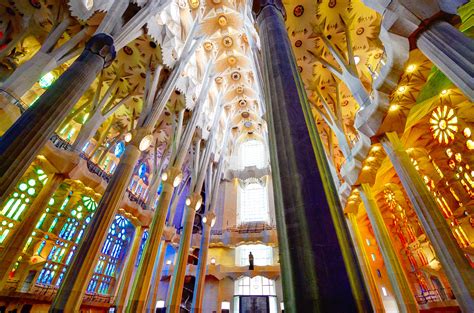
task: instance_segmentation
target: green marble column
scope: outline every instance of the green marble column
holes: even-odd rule
[[[319,135],[313,121],[306,96],[306,92],[300,77],[284,21],[285,12],[281,0],[254,0],[253,6],[261,42],[263,87],[265,95],[266,118],[269,131],[269,146],[274,183],[275,211],[278,233],[285,312],[368,312],[372,310],[357,262],[334,184]]]

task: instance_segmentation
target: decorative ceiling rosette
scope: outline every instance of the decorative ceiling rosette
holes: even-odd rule
[[[215,14],[217,10],[223,10],[224,8],[225,7],[231,9],[235,9],[236,4],[234,0],[205,0],[204,2],[203,9],[203,13],[204,17],[206,17],[211,14]]]
[[[242,85],[236,85],[231,88],[228,89],[223,98],[224,102],[235,102],[241,100],[239,99],[244,99],[247,101],[251,100],[255,100],[257,97],[257,95],[254,89],[249,85],[245,84],[240,84]]]
[[[296,3],[292,1],[285,0],[283,2],[286,8],[287,13],[287,17],[286,24],[288,27],[288,33],[303,31],[307,26],[309,21],[314,21],[316,18],[317,8],[316,10],[317,1],[307,0],[299,1]]]
[[[316,9],[316,18],[317,22],[324,25],[325,30],[333,29],[341,27],[341,17],[346,18],[349,12],[351,0],[329,0],[318,3]]]
[[[234,70],[232,69],[238,70],[242,68],[247,68],[251,66],[251,60],[247,57],[246,56],[236,52],[233,53],[225,54],[218,58],[215,63],[215,68],[217,72],[222,72],[226,70],[227,69]]]
[[[243,22],[242,15],[237,12],[233,11],[224,12],[222,9],[220,12],[216,12],[207,16],[202,23],[200,30],[203,35],[210,36],[220,34],[226,34],[239,29],[243,26]]]

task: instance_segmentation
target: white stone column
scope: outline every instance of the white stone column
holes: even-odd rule
[[[422,31],[417,40],[417,45],[420,50],[472,101],[474,101],[474,40],[468,37],[449,23],[442,21],[437,21],[432,24]]]
[[[465,312],[474,312],[474,303],[473,299],[474,291],[474,270],[470,265],[466,257],[456,241],[448,224],[428,189],[411,161],[409,156],[406,151],[396,133],[386,133],[380,139],[383,147],[391,161],[399,178],[426,233],[445,272],[457,301],[461,308]]]

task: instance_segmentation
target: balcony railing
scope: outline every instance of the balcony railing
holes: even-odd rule
[[[108,183],[110,180],[112,175],[108,173],[104,170],[98,165],[89,159],[84,153],[80,153],[80,157],[86,161],[87,163],[88,170],[92,173],[93,173],[102,178]]]
[[[95,294],[87,294],[87,292],[84,296],[83,301],[83,303],[102,303],[113,304],[114,302],[114,296]]]
[[[221,235],[226,232],[245,233],[258,233],[269,230],[273,230],[276,229],[276,226],[265,223],[246,223],[239,226],[235,226],[220,230],[216,229],[211,230],[211,234],[214,235]]]
[[[449,289],[442,288],[444,289],[436,289],[423,291],[423,292],[415,296],[418,303],[422,305],[424,304],[437,302],[441,302],[450,300],[454,300],[453,292]]]
[[[112,175],[108,173],[104,170],[97,164],[90,159],[84,152],[80,152],[79,156],[86,161],[87,167],[90,172],[97,175],[103,179],[108,183],[111,179]],[[68,151],[73,151],[72,145],[69,141],[62,138],[57,134],[53,134],[50,138],[50,140],[57,148],[62,149]],[[146,210],[146,204],[144,200],[138,197],[129,189],[127,189],[127,195],[130,201],[137,203],[142,209]]]
[[[52,301],[57,292],[58,288],[59,287],[51,286],[52,285],[35,284],[31,289],[29,293],[38,296],[43,300]],[[87,293],[84,295],[83,302],[86,303],[103,303],[112,304],[114,301],[114,297],[109,295],[93,294]]]
[[[127,189],[127,193],[129,200],[138,204],[145,210],[146,209],[146,205],[145,201],[138,197],[134,194],[133,193],[130,189]]]
[[[50,138],[50,140],[54,145],[57,148],[69,151],[71,151],[73,150],[72,145],[69,140],[66,140],[62,138],[57,134],[53,134]]]

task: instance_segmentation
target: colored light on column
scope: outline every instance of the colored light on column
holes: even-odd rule
[[[46,89],[50,87],[55,80],[56,78],[54,74],[50,72],[49,72],[40,78],[39,83],[40,87],[44,89]]]

